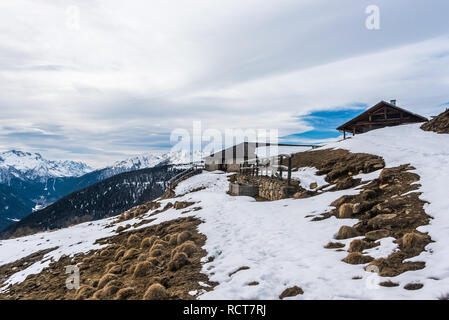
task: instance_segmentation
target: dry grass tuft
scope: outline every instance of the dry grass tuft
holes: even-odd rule
[[[153,266],[151,263],[147,262],[139,262],[136,266],[134,270],[133,277],[136,278],[142,277],[146,276],[153,267]]]
[[[304,294],[304,292],[300,287],[296,286],[293,287],[289,288],[288,288],[283,291],[279,297],[281,299],[283,299],[287,297],[291,297],[296,296],[300,294]]]
[[[128,249],[124,254],[122,258],[122,260],[127,260],[135,258],[139,254],[139,250],[138,250],[134,248],[130,248],[132,249]]]
[[[82,285],[78,290],[75,299],[78,300],[85,300],[92,296],[92,295],[95,291],[95,289],[93,287],[85,285]]]
[[[171,271],[176,271],[180,269],[184,266],[190,263],[186,254],[181,252],[179,252],[174,255],[174,256],[170,261],[168,264],[168,270]]]
[[[164,286],[158,283],[154,283],[148,288],[143,297],[144,300],[164,300],[168,299],[169,296],[167,291]]]
[[[351,252],[347,257],[343,259],[343,261],[349,264],[365,264],[370,262],[374,260],[373,258],[369,256],[365,256],[358,252]]]
[[[101,277],[98,284],[98,289],[102,289],[107,283],[113,280],[115,280],[117,279],[117,275],[110,273],[108,273]]]
[[[342,226],[339,230],[336,239],[346,239],[355,237],[360,236],[360,234],[355,228],[348,226]]]
[[[345,244],[338,242],[330,242],[325,246],[324,247],[324,248],[329,249],[336,249],[345,247]]]
[[[172,235],[171,235],[169,240],[168,243],[169,245],[176,246],[177,244],[177,238],[179,234],[180,233],[176,233]]]
[[[117,248],[114,258],[114,260],[117,261],[124,255],[125,251],[123,248],[119,248],[118,250]]]
[[[116,293],[115,300],[125,300],[131,297],[136,293],[134,289],[135,288],[128,287],[126,288],[121,289]]]
[[[138,247],[140,245],[141,241],[140,237],[134,234],[133,234],[129,236],[127,240],[127,245],[130,247]]]
[[[190,257],[197,251],[197,247],[195,243],[194,242],[189,240],[190,241],[187,241],[175,248],[173,252],[173,255],[179,252],[185,253],[188,257]]]
[[[184,231],[180,233],[179,233],[177,237],[177,241],[178,245],[181,244],[186,241],[191,239],[192,235],[189,231]]]
[[[153,257],[158,257],[162,255],[163,251],[159,249],[153,249],[149,252],[149,256],[155,258]]]
[[[350,243],[349,250],[347,251],[352,252],[360,252],[360,253],[367,249],[372,248],[379,245],[379,243],[372,243],[365,241],[361,239],[355,239]]]
[[[140,245],[142,249],[150,248],[153,244],[156,239],[157,239],[156,236],[150,236],[152,237],[147,237],[142,240]]]

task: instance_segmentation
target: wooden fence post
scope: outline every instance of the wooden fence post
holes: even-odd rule
[[[283,173],[282,166],[283,161],[283,157],[282,155],[278,158],[280,158],[279,173],[280,171],[280,180],[282,180]]]
[[[256,160],[256,175],[258,178],[259,174],[259,160]]]
[[[291,185],[291,180],[292,164],[292,158],[291,155],[288,159],[288,185]]]

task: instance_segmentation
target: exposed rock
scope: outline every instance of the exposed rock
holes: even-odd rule
[[[343,203],[339,208],[338,213],[338,217],[341,218],[351,218],[353,214],[353,205],[350,203]]]
[[[368,232],[365,235],[365,237],[369,240],[375,241],[389,236],[390,234],[390,232],[388,230],[384,229],[378,229],[380,230],[376,230]]]
[[[381,214],[369,220],[368,221],[368,225],[374,228],[382,228],[386,226],[391,226],[392,220],[397,217],[397,214]]]
[[[335,200],[331,203],[331,206],[337,207],[337,208],[341,206],[343,203],[347,203],[351,201],[354,197],[354,196],[345,195]]]
[[[447,110],[440,114],[436,117],[425,123],[421,126],[421,129],[427,131],[431,131],[436,132],[441,134],[445,134],[449,133],[449,109],[445,109]]]

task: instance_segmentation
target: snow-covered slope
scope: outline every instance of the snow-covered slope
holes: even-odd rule
[[[352,265],[340,261],[347,255],[346,251],[330,250],[322,247],[331,240],[342,225],[353,225],[358,220],[329,218],[319,221],[311,221],[313,217],[332,209],[329,203],[343,195],[359,194],[360,187],[340,191],[328,192],[304,199],[289,199],[267,202],[260,202],[248,197],[234,197],[227,194],[228,184],[227,175],[219,172],[207,172],[179,183],[175,191],[178,196],[175,201],[194,201],[202,210],[185,212],[182,217],[195,216],[203,221],[198,230],[207,237],[204,248],[211,259],[203,267],[203,272],[219,284],[211,291],[200,295],[199,299],[277,299],[284,289],[297,285],[304,289],[304,294],[293,298],[301,299],[437,299],[449,293],[449,214],[449,198],[447,194],[447,184],[449,180],[449,136],[420,130],[418,125],[406,125],[376,130],[326,147],[347,149],[353,152],[364,152],[382,156],[389,167],[410,163],[420,177],[420,198],[429,202],[424,210],[433,218],[427,226],[419,227],[420,231],[429,233],[433,240],[419,256],[409,260],[426,262],[424,269],[402,273],[398,276],[377,278],[375,274],[364,271],[366,264]],[[56,259],[63,254],[71,255],[97,248],[94,240],[114,234],[112,229],[105,228],[113,218],[91,222],[60,230],[17,239],[0,241],[0,265],[17,260],[39,250],[58,246],[57,250],[50,252],[40,261],[12,276],[7,282],[11,283],[23,281],[27,274],[40,272],[50,258]],[[380,246],[367,250],[373,258],[385,257],[398,248],[391,237],[380,240]],[[143,228],[181,217],[179,211],[171,208],[161,214],[151,215],[155,220],[138,228]],[[418,282],[424,285],[420,290],[405,290],[404,285],[412,282]],[[397,287],[378,287],[377,282],[389,280],[399,283]],[[376,178],[381,171],[365,175],[364,180],[368,181]],[[134,224],[139,219],[132,219],[116,225]],[[305,174],[309,177],[314,174],[312,169],[307,169],[307,173],[298,173],[298,177]],[[160,200],[162,207],[174,199]],[[339,240],[348,246],[353,239]],[[141,218],[146,219],[155,211],[150,211]],[[232,274],[243,266],[250,268]],[[260,283],[254,287],[247,284],[255,281]]]
[[[50,178],[65,177],[79,177],[93,170],[89,166],[81,162],[69,161],[55,161],[44,159],[39,153],[31,153],[13,150],[0,153],[0,183],[4,183],[14,178],[18,178],[24,180],[45,180]]]

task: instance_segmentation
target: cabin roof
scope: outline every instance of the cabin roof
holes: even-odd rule
[[[397,106],[391,103],[382,100],[378,103],[372,107],[362,113],[356,117],[350,120],[344,124],[338,127],[337,130],[342,131],[345,129],[349,128],[353,124],[362,119],[366,116],[373,112],[377,109],[385,105],[389,107],[410,115],[419,119],[423,121],[423,122],[428,120],[428,119],[422,116],[404,109]]]

